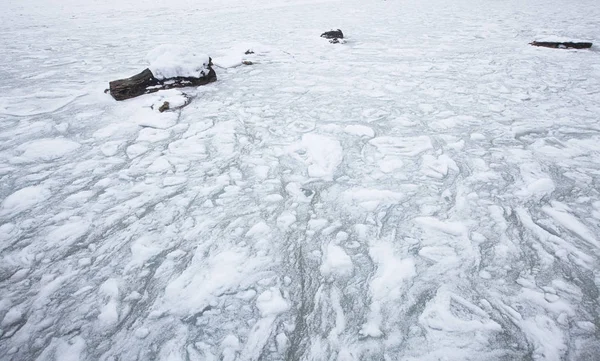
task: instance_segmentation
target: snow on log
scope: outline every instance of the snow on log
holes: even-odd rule
[[[207,55],[191,52],[183,47],[171,45],[163,45],[154,49],[147,55],[146,59],[150,64],[148,68],[129,78],[109,82],[109,91],[112,97],[119,101],[166,89],[205,85],[217,80],[216,74],[212,67],[212,59]]]
[[[542,47],[569,49],[567,48],[582,49],[591,48],[593,44],[590,42],[568,42],[543,41],[533,41],[530,45]]]

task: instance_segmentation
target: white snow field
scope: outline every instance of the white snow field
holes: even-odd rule
[[[310,361],[391,361],[600,360],[600,51],[535,48],[530,41],[554,36],[600,42],[599,0],[227,0],[223,1],[79,0],[4,0],[0,20],[0,361]],[[105,91],[109,81],[134,75],[148,66],[146,54],[162,44],[213,57],[219,81],[202,87],[171,90],[116,103]],[[347,44],[332,44],[318,35],[338,27],[347,35]],[[155,110],[165,99],[182,108],[162,113]]]

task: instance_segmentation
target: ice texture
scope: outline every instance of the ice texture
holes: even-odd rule
[[[597,361],[600,354],[599,314],[600,264],[600,57],[596,46],[586,50],[537,48],[528,43],[546,38],[600,40],[598,0],[409,1],[319,0],[102,0],[16,0],[3,2],[0,17],[0,344],[1,361],[282,361],[470,361]],[[156,77],[199,76],[206,70],[207,54],[212,55],[219,81],[207,85],[162,91],[119,102],[103,92],[110,80],[126,78],[148,66],[148,51]],[[347,43],[333,45],[318,36],[325,31],[339,28],[347,35]],[[157,110],[168,100],[169,111]]]

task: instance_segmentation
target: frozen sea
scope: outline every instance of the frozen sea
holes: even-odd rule
[[[600,7],[597,0],[285,0],[161,1],[139,0],[3,0],[0,21],[0,361],[372,361],[538,361],[599,361],[600,353],[600,51],[535,48],[528,42],[556,37],[600,42]],[[119,103],[103,92],[109,81],[136,74],[147,66],[145,55],[160,44],[178,45],[212,56],[219,81],[206,86],[160,92]],[[345,31],[347,44],[331,44],[318,35],[336,27]],[[154,109],[165,100],[186,107],[162,113]],[[248,57],[252,66],[235,66]]]

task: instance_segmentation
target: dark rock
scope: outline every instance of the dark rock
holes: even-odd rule
[[[593,44],[589,42],[541,42],[533,41],[530,45],[542,47],[555,48],[561,48],[566,49],[570,48],[579,49],[584,49],[591,48]]]
[[[321,33],[321,37],[328,39],[342,39],[345,37],[340,29],[336,29],[338,30],[333,30],[325,32],[322,35]]]
[[[254,51],[250,50],[248,50],[245,52],[245,56],[246,55],[254,54]]]
[[[301,188],[302,191],[306,197],[310,197],[315,193],[312,190],[305,188]]]
[[[155,77],[149,69],[146,69],[140,73],[129,78],[112,81],[109,84],[109,91],[115,100],[125,100],[145,94],[151,93],[166,89],[205,85],[216,81],[217,77],[215,72],[212,68],[212,60],[209,60],[209,70],[208,74],[200,78],[190,77],[177,77],[160,80]]]
[[[166,101],[163,103],[164,104],[160,106],[158,110],[162,113],[163,112],[170,109],[170,105],[168,101]]]

